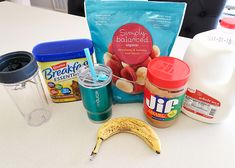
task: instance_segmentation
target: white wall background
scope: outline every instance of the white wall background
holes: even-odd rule
[[[31,1],[31,5],[34,6],[45,8],[59,11],[64,12],[68,13],[67,12],[67,0],[29,0]]]
[[[48,9],[61,11],[63,12],[67,12],[67,1],[69,0],[7,0],[9,1],[25,5],[30,6],[30,5],[33,6],[44,8]]]
[[[50,0],[29,0],[31,1],[31,5],[34,6],[45,8],[50,9],[54,9],[53,6],[52,1]]]
[[[21,4],[25,5],[30,6],[31,2],[30,4],[30,0],[7,0],[9,1]]]

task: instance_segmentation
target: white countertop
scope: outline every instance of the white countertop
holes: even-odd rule
[[[50,108],[52,112],[52,117],[48,122],[39,127],[29,127],[1,85],[0,90],[0,168],[89,168],[177,168],[235,168],[235,162],[234,156],[235,152],[235,113],[231,114],[229,118],[223,123],[210,125],[196,121],[182,114],[180,115],[177,123],[170,128],[162,129],[154,128],[161,140],[162,144],[162,153],[158,155],[151,151],[143,141],[134,135],[126,134],[115,135],[103,143],[100,152],[93,161],[89,161],[89,156],[95,144],[96,138],[96,133],[99,125],[91,123],[88,119],[81,102],[77,102],[58,104],[50,103]],[[34,45],[41,42],[46,41],[81,38],[90,38],[89,34],[88,27],[84,18],[37,8],[27,7],[17,5],[7,2],[0,2],[0,55],[9,52],[19,50],[31,51]],[[126,116],[134,117],[145,120],[141,103],[134,104],[113,105],[113,117]],[[189,40],[185,38],[178,38],[171,55],[182,57]]]

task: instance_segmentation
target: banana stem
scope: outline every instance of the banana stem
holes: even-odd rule
[[[103,140],[102,138],[98,137],[96,143],[96,144],[90,156],[90,161],[92,161],[97,154],[101,145],[101,144]]]

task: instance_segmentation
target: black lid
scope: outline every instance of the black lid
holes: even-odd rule
[[[33,76],[36,71],[38,70],[38,66],[35,59],[31,53],[24,51],[16,51],[18,52],[13,52],[0,56],[0,83],[10,84],[15,83],[26,80],[27,79]]]

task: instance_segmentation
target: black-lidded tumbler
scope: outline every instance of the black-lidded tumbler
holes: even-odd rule
[[[18,109],[26,120],[30,126],[38,126],[49,120],[51,115],[48,109],[48,105],[45,93],[42,86],[39,75],[38,66],[35,59],[31,53],[23,51],[16,51],[18,52],[13,52],[0,56],[0,84],[2,84],[14,102]]]

